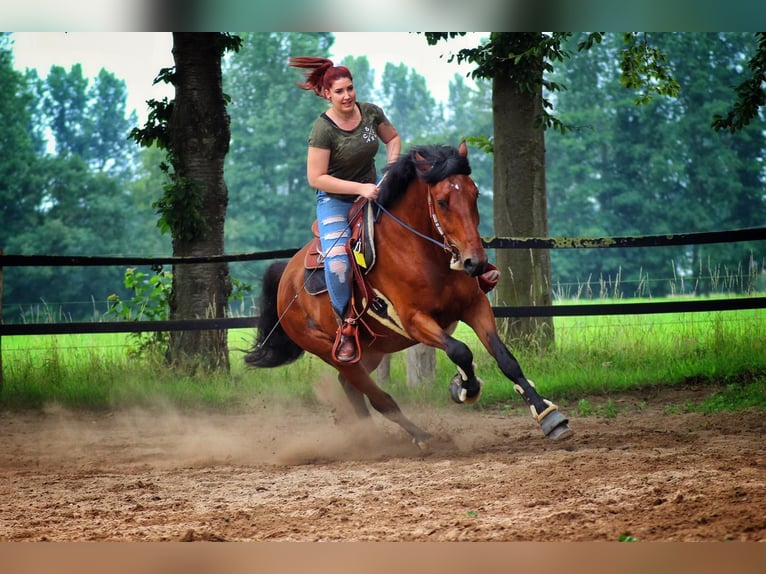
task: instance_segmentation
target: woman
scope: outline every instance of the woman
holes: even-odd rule
[[[312,91],[329,102],[329,108],[317,118],[308,139],[307,174],[309,185],[317,190],[317,219],[322,250],[325,260],[325,277],[332,305],[339,323],[335,346],[335,358],[343,363],[357,360],[357,351],[347,315],[351,293],[351,268],[345,245],[349,235],[347,216],[351,203],[360,196],[372,201],[378,196],[377,175],[374,159],[381,140],[385,146],[388,164],[395,161],[400,153],[401,141],[397,131],[380,108],[372,103],[357,102],[352,75],[347,67],[334,65],[330,59],[311,57],[290,58],[290,65],[304,70],[305,82],[298,84],[300,88]]]

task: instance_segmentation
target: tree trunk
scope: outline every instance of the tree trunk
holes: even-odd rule
[[[195,232],[173,229],[173,255],[178,257],[220,255],[224,253],[224,226],[228,195],[224,179],[224,160],[229,148],[230,124],[222,89],[221,62],[222,53],[216,33],[174,33],[173,54],[176,66],[174,104],[168,127],[176,190],[174,210],[191,210],[178,219],[186,225],[189,217],[197,217],[202,226]],[[227,263],[174,265],[170,315],[171,320],[225,317],[231,288]],[[211,369],[229,369],[227,330],[171,332],[168,352],[171,363]]]
[[[517,80],[505,74],[497,74],[493,80],[494,166],[494,189],[493,202],[495,234],[502,237],[544,237],[548,235],[545,175],[545,150],[543,129],[534,125],[542,110],[542,88],[532,93],[521,88]],[[497,305],[506,306],[550,305],[552,300],[550,258],[549,250],[532,249],[528,250],[504,249],[496,251],[497,264],[502,273],[502,278],[496,290]],[[552,342],[554,337],[552,317],[499,318],[498,325],[502,338],[508,343],[531,343],[546,346]]]

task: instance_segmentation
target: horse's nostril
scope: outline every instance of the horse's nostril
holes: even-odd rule
[[[476,260],[468,258],[463,261],[463,267],[465,271],[469,276],[474,277],[478,276],[482,274],[486,267],[486,263],[480,259]]]
[[[478,267],[471,258],[464,260],[463,264],[465,271],[468,275],[473,277],[478,275],[479,271]]]

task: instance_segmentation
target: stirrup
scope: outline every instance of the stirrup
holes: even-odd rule
[[[361,351],[358,334],[358,326],[354,320],[350,319],[346,319],[338,329],[336,333],[335,341],[332,350],[332,358],[335,362],[345,364],[356,364],[361,358]],[[354,353],[349,359],[342,359],[337,355],[341,347],[345,342],[350,342],[354,348]]]

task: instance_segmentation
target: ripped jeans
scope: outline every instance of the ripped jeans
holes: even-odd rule
[[[344,318],[351,296],[351,271],[350,262],[345,246],[350,236],[350,228],[347,221],[348,212],[351,206],[351,201],[339,199],[330,195],[323,191],[317,190],[317,220],[322,252],[325,259],[325,277],[333,309],[340,318]]]

